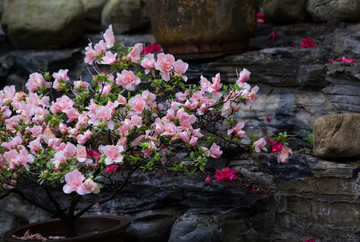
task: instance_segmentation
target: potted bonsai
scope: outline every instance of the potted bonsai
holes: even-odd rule
[[[14,194],[48,212],[58,219],[56,224],[52,224],[42,236],[50,236],[49,231],[55,236],[64,236],[66,241],[77,236],[82,230],[82,226],[78,223],[86,212],[96,205],[101,205],[113,199],[125,186],[134,172],[140,169],[144,171],[167,168],[193,174],[199,170],[203,170],[209,160],[219,158],[222,152],[217,140],[239,144],[241,139],[246,136],[243,130],[244,123],[234,121],[231,116],[240,110],[240,104],[251,105],[255,100],[258,87],[251,88],[246,82],[250,76],[250,72],[244,69],[235,83],[223,84],[219,73],[211,81],[201,75],[200,85],[187,83],[186,71],[189,65],[169,54],[159,53],[147,53],[149,49],[140,44],[130,47],[116,44],[111,25],[103,35],[104,39],[94,45],[90,43],[85,49],[85,60],[92,74],[92,80],[69,80],[68,70],[60,70],[54,73],[32,73],[26,84],[27,92],[16,91],[14,86],[6,86],[0,93],[0,166],[1,198]],[[46,226],[42,224],[31,227],[30,231],[24,228],[13,234],[7,234],[5,240],[10,241],[28,237],[38,233],[37,228]],[[174,160],[170,157],[179,148],[189,150],[187,160]],[[124,219],[120,222],[122,233],[128,225],[128,220]],[[28,187],[41,190],[44,195],[35,194]],[[219,125],[228,127],[226,132],[218,132]],[[59,223],[63,224],[64,234],[58,230]],[[106,223],[120,225],[110,218]],[[59,196],[65,197],[61,204],[58,200]],[[97,218],[91,217],[90,224]],[[84,202],[83,196],[90,197]]]

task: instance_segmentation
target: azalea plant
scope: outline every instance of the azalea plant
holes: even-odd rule
[[[237,144],[246,136],[243,122],[237,122],[231,117],[241,110],[239,106],[254,104],[258,86],[252,88],[247,82],[250,77],[250,72],[244,68],[239,74],[237,80],[226,84],[222,82],[219,74],[209,80],[201,75],[199,84],[189,83],[185,74],[189,65],[169,54],[149,52],[162,50],[157,46],[145,49],[141,42],[129,48],[116,43],[111,25],[103,34],[103,40],[95,44],[91,43],[85,48],[85,60],[92,75],[91,80],[70,80],[67,69],[52,73],[32,73],[26,84],[27,91],[16,91],[14,86],[6,86],[0,93],[0,166],[1,198],[13,193],[64,221],[67,237],[76,236],[74,221],[95,205],[100,205],[114,198],[124,187],[136,170],[173,169],[191,174],[204,169],[209,160],[219,158],[223,153],[219,144],[230,142]],[[224,170],[218,174],[218,180],[233,180],[236,176],[232,170]],[[26,185],[35,186],[42,190],[48,199],[32,194],[27,190]],[[56,196],[58,189],[68,198],[69,204],[60,204]],[[188,150],[188,156],[182,160],[176,160],[173,155],[180,150]],[[78,206],[84,196],[91,198],[83,202],[82,206]],[[219,127],[228,127],[224,132],[219,132]],[[107,193],[99,196],[104,189]]]

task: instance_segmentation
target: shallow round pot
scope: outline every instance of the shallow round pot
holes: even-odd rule
[[[153,33],[157,42],[165,47],[169,53],[176,54],[207,53],[211,55],[239,52],[243,51],[247,48],[250,37],[254,32],[256,28],[256,9],[254,0],[207,0],[203,1],[193,0],[148,0],[149,9]]]
[[[92,216],[83,216],[78,219],[75,224],[77,232],[79,236],[70,238],[55,240],[51,240],[49,241],[64,242],[80,241],[95,242],[103,241],[110,242],[116,242],[123,241],[123,236],[127,227],[130,225],[129,219],[119,216],[96,215]],[[52,219],[22,226],[8,231],[4,236],[4,242],[15,242],[23,241],[13,237],[13,235],[20,237],[23,236],[26,231],[29,230],[31,234],[39,233],[44,236],[64,236],[64,231],[62,223],[59,219]],[[97,231],[97,233],[93,233],[93,231]]]

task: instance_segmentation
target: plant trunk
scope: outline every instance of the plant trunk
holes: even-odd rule
[[[75,226],[75,219],[73,218],[61,218],[62,224],[63,224],[66,238],[76,237],[77,236],[77,232]]]

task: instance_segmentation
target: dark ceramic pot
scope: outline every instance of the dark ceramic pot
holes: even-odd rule
[[[105,242],[122,242],[126,228],[130,225],[129,219],[119,216],[93,215],[95,216],[84,216],[79,218],[75,223],[76,230],[79,236],[65,239],[53,240],[51,241],[62,242],[75,242],[79,241],[96,242],[102,241]],[[44,236],[64,236],[64,231],[62,223],[58,218],[45,221],[29,224],[11,230],[4,235],[4,242],[16,242],[23,241],[13,237],[13,235],[22,237],[26,231],[29,229],[31,234],[39,233]],[[94,231],[98,231],[95,234]]]
[[[197,0],[147,0],[148,3],[153,34],[157,42],[163,46],[169,52],[174,55],[185,54],[201,54],[207,56],[214,56],[229,53],[241,52],[247,49],[250,37],[254,32],[256,28],[256,4],[254,0],[205,0],[201,1]]]

